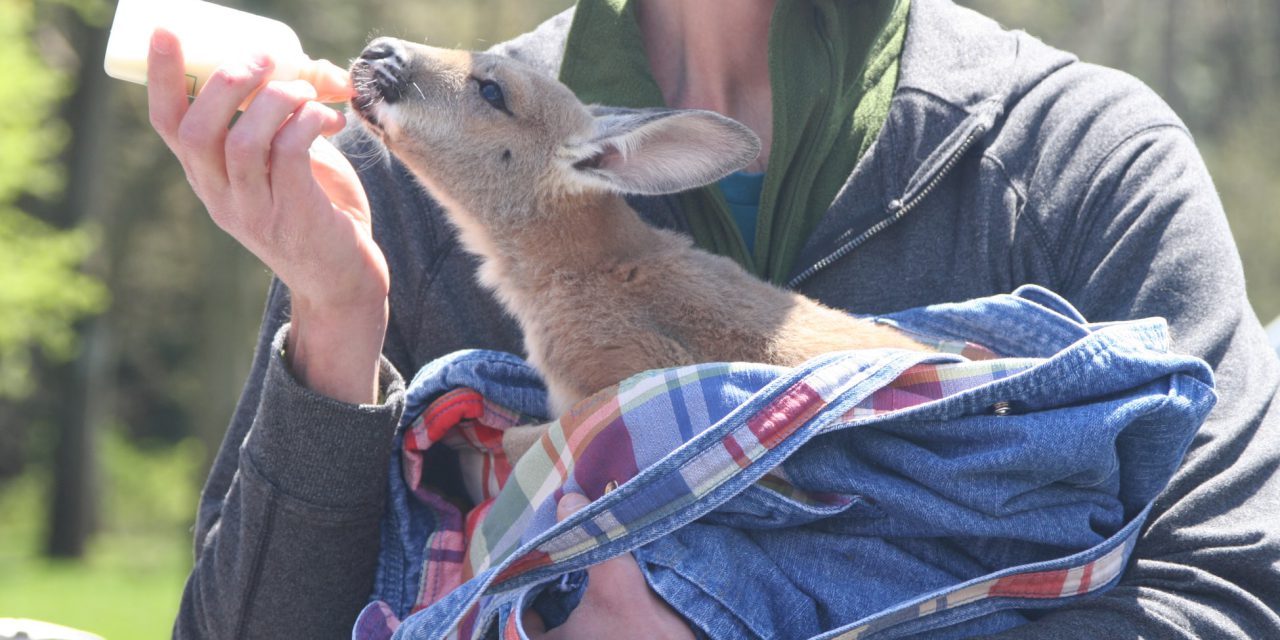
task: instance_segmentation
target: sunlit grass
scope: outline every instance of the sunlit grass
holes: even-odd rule
[[[93,632],[108,639],[159,639],[169,637],[189,563],[189,548],[184,539],[144,538],[132,539],[110,535],[96,543],[87,561],[52,561],[27,553],[12,556],[8,543],[0,558],[0,615],[48,621]]]
[[[144,453],[127,445],[122,438],[108,436],[103,443],[103,531],[93,540],[83,561],[51,560],[40,555],[48,510],[44,508],[45,474],[35,470],[0,486],[0,618],[30,618],[90,631],[109,639],[145,640],[169,638],[184,582],[191,565],[190,539],[184,521],[194,512],[195,487],[189,474],[199,452],[176,447]]]

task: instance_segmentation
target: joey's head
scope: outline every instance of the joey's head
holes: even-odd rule
[[[373,40],[351,68],[357,93],[351,104],[366,125],[431,190],[461,227],[477,226],[493,234],[544,221],[576,195],[589,192],[651,194],[672,193],[707,184],[747,165],[760,152],[759,140],[747,127],[708,111],[643,110],[585,107],[562,83],[520,62],[493,54],[440,49],[389,38]]]

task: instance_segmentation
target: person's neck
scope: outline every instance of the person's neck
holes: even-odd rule
[[[772,135],[772,106],[767,47],[770,23],[776,0],[641,0],[637,7],[637,18],[652,72],[667,105],[673,108],[692,108],[712,110],[738,120],[753,130],[762,140],[762,153],[747,171],[765,171]]]

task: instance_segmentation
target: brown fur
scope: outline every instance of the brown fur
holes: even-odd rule
[[[591,113],[561,84],[517,62],[485,54],[470,54],[403,43],[403,77],[411,86],[392,104],[380,103],[368,69],[352,69],[362,94],[355,103],[357,112],[443,204],[466,249],[482,257],[481,282],[492,289],[523,330],[529,360],[545,378],[557,415],[588,395],[640,371],[711,361],[747,361],[792,366],[827,352],[874,348],[925,348],[889,327],[861,320],[756,279],[729,259],[698,250],[684,236],[647,226],[619,193],[581,170],[581,161],[620,151],[591,146],[598,127]],[[712,136],[691,143],[710,148],[710,155],[733,156],[712,180],[743,166],[759,149],[733,137],[754,136],[729,126],[726,140]],[[478,95],[474,77],[500,82],[512,115],[497,110]],[[684,157],[673,157],[671,167],[683,167]],[[695,120],[690,125],[695,133],[705,125]]]

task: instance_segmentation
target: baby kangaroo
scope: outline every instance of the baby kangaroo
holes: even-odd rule
[[[685,236],[648,226],[625,201],[622,194],[667,194],[709,184],[748,164],[761,150],[757,137],[743,125],[712,112],[684,110],[629,110],[583,106],[566,86],[520,62],[496,55],[439,49],[381,37],[370,44],[351,68],[358,93],[351,103],[364,122],[434,195],[458,230],[462,246],[482,259],[478,280],[492,290],[522,328],[529,361],[545,378],[555,416],[594,392],[641,371],[711,361],[748,361],[791,366],[830,351],[876,348],[926,349],[893,329],[854,317],[756,279],[730,260],[698,249]]]

